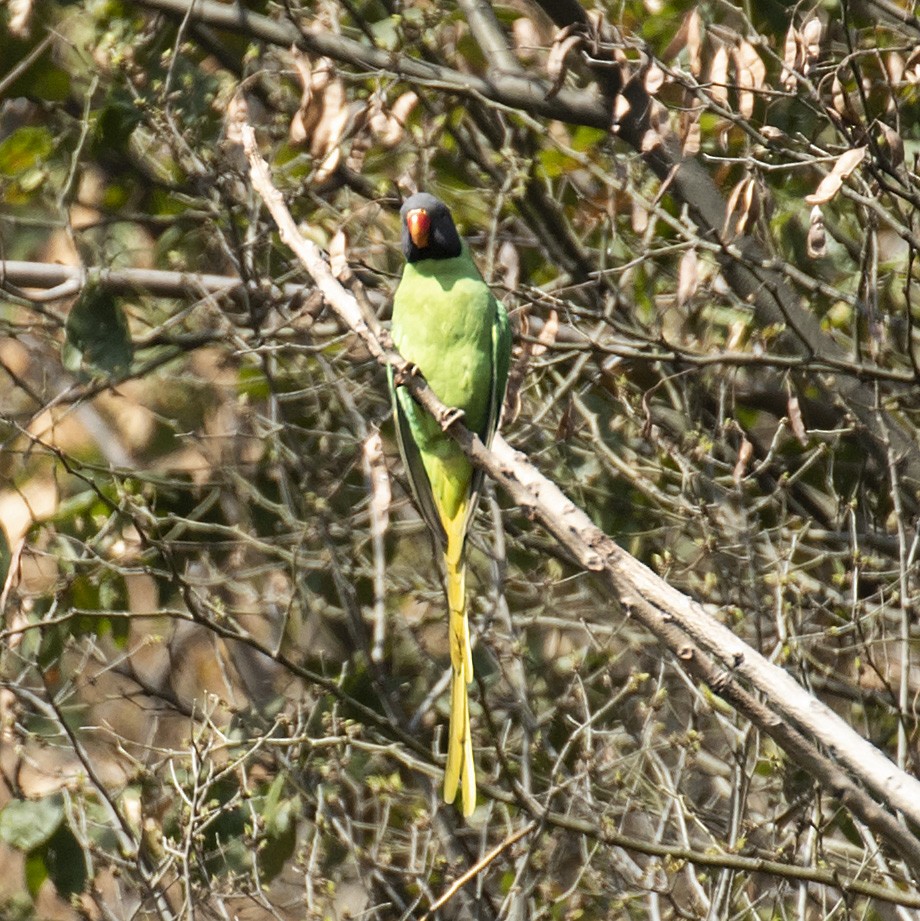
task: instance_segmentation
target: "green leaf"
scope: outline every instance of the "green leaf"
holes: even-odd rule
[[[49,155],[53,148],[53,138],[46,128],[26,126],[17,130],[0,144],[0,174],[9,177],[18,176],[35,167]]]
[[[95,139],[101,150],[115,151],[124,149],[127,145],[131,135],[143,118],[143,114],[127,96],[119,97],[115,95],[97,116],[95,127]]]
[[[25,873],[25,880],[28,891],[34,901],[38,896],[39,890],[49,875],[44,855],[41,851],[36,851],[27,856],[24,869]]]
[[[59,895],[66,898],[83,890],[87,880],[87,869],[81,846],[68,825],[62,824],[57,831],[42,849],[46,870]]]
[[[1,593],[7,577],[11,563],[12,554],[7,537],[2,527],[0,527],[0,593]]]
[[[578,161],[556,148],[542,149],[538,154],[538,160],[543,174],[548,178],[555,178],[577,169],[579,165]]]
[[[62,823],[48,841],[28,853],[25,863],[25,879],[27,888],[33,900],[37,898],[40,890],[45,881],[50,879],[60,896],[66,898],[82,891],[85,887],[88,876],[85,859],[80,845],[70,828]]]
[[[64,632],[59,625],[55,625],[41,632],[41,639],[37,655],[37,660],[42,669],[46,671],[57,665],[63,652],[64,646]]]
[[[41,800],[12,800],[0,812],[0,840],[21,851],[31,852],[49,840],[60,827],[64,819],[63,798],[57,794]]]
[[[280,798],[286,782],[284,776],[279,774],[273,782],[266,796],[261,814],[265,829],[265,838],[259,851],[259,865],[264,881],[269,881],[279,874],[294,852],[297,839],[297,819],[301,812],[300,798],[296,795],[287,799]]]
[[[608,140],[609,136],[607,131],[587,126],[578,126],[572,131],[571,144],[572,148],[577,151],[583,152],[599,146]]]
[[[75,373],[90,371],[113,375],[129,369],[133,354],[133,344],[130,338],[127,322],[118,300],[110,293],[89,282],[68,315],[65,330],[66,336],[62,351],[62,360],[65,367]]]

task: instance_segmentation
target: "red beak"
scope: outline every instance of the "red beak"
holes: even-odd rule
[[[417,249],[423,249],[428,247],[430,227],[430,219],[427,213],[424,209],[416,209],[409,212],[406,216],[406,220],[409,233],[412,242]]]

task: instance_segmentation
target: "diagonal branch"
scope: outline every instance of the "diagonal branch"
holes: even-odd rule
[[[771,663],[705,612],[701,605],[676,590],[619,547],[526,458],[497,436],[491,451],[457,421],[447,429],[477,465],[483,468],[508,492],[524,513],[540,524],[683,664],[688,673],[703,681],[773,739],[869,827],[892,845],[920,877],[920,840],[850,778],[856,778],[884,802],[920,827],[920,782],[897,767],[827,706],[807,693],[789,674]],[[365,318],[351,294],[333,277],[318,247],[300,234],[280,192],[272,184],[268,165],[260,155],[252,128],[245,124],[242,135],[254,187],[275,219],[283,242],[291,247],[339,317],[356,333],[376,360],[400,372],[413,397],[439,420],[449,419],[450,412],[417,375],[409,374],[407,363],[391,348],[389,336],[373,319]]]

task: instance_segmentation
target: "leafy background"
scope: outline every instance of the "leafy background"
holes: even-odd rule
[[[253,121],[291,208],[365,306],[385,319],[400,270],[398,210],[401,195],[422,187],[445,198],[516,324],[515,378],[503,433],[625,547],[796,677],[905,768],[917,773],[917,483],[892,446],[872,442],[834,381],[850,380],[918,446],[915,281],[920,23],[897,3],[687,4],[657,0],[591,7],[608,30],[605,49],[570,45],[539,7],[513,1],[493,8],[516,61],[543,89],[594,92],[592,60],[605,51],[643,77],[662,120],[711,177],[727,203],[726,233],[755,237],[845,357],[834,368],[785,349],[785,325],[764,325],[723,276],[723,254],[636,151],[607,131],[513,109],[434,81],[414,81],[118,0],[10,0],[0,14],[0,243],[3,259],[85,266],[89,280],[46,296],[8,276],[0,307],[0,573],[7,574],[0,638],[0,913],[9,918],[419,918],[464,870],[538,817],[527,838],[504,849],[436,913],[443,918],[739,917],[912,917],[911,909],[774,873],[738,872],[731,855],[753,855],[914,890],[901,864],[782,751],[685,673],[502,495],[486,494],[469,549],[477,679],[473,717],[482,799],[468,826],[439,801],[447,647],[440,582],[425,529],[409,503],[395,451],[383,373],[329,313],[277,238],[250,187],[238,140],[239,121]],[[251,12],[469,74],[485,74],[489,63],[467,22],[474,5],[327,2],[244,5]],[[205,278],[216,273],[246,281],[229,293]],[[611,846],[610,832],[629,836],[635,846]],[[156,284],[151,269],[183,273]],[[851,170],[841,155],[866,149]],[[714,866],[685,857],[719,854]]]

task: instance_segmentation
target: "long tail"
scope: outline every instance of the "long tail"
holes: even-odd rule
[[[476,784],[471,735],[467,685],[473,680],[473,670],[469,626],[465,606],[465,566],[462,559],[463,540],[462,525],[447,529],[448,540],[445,554],[447,593],[449,609],[450,648],[452,668],[450,721],[448,751],[444,783],[444,800],[449,803],[455,801],[458,785],[461,791],[463,816],[469,816],[474,812],[476,801]]]

